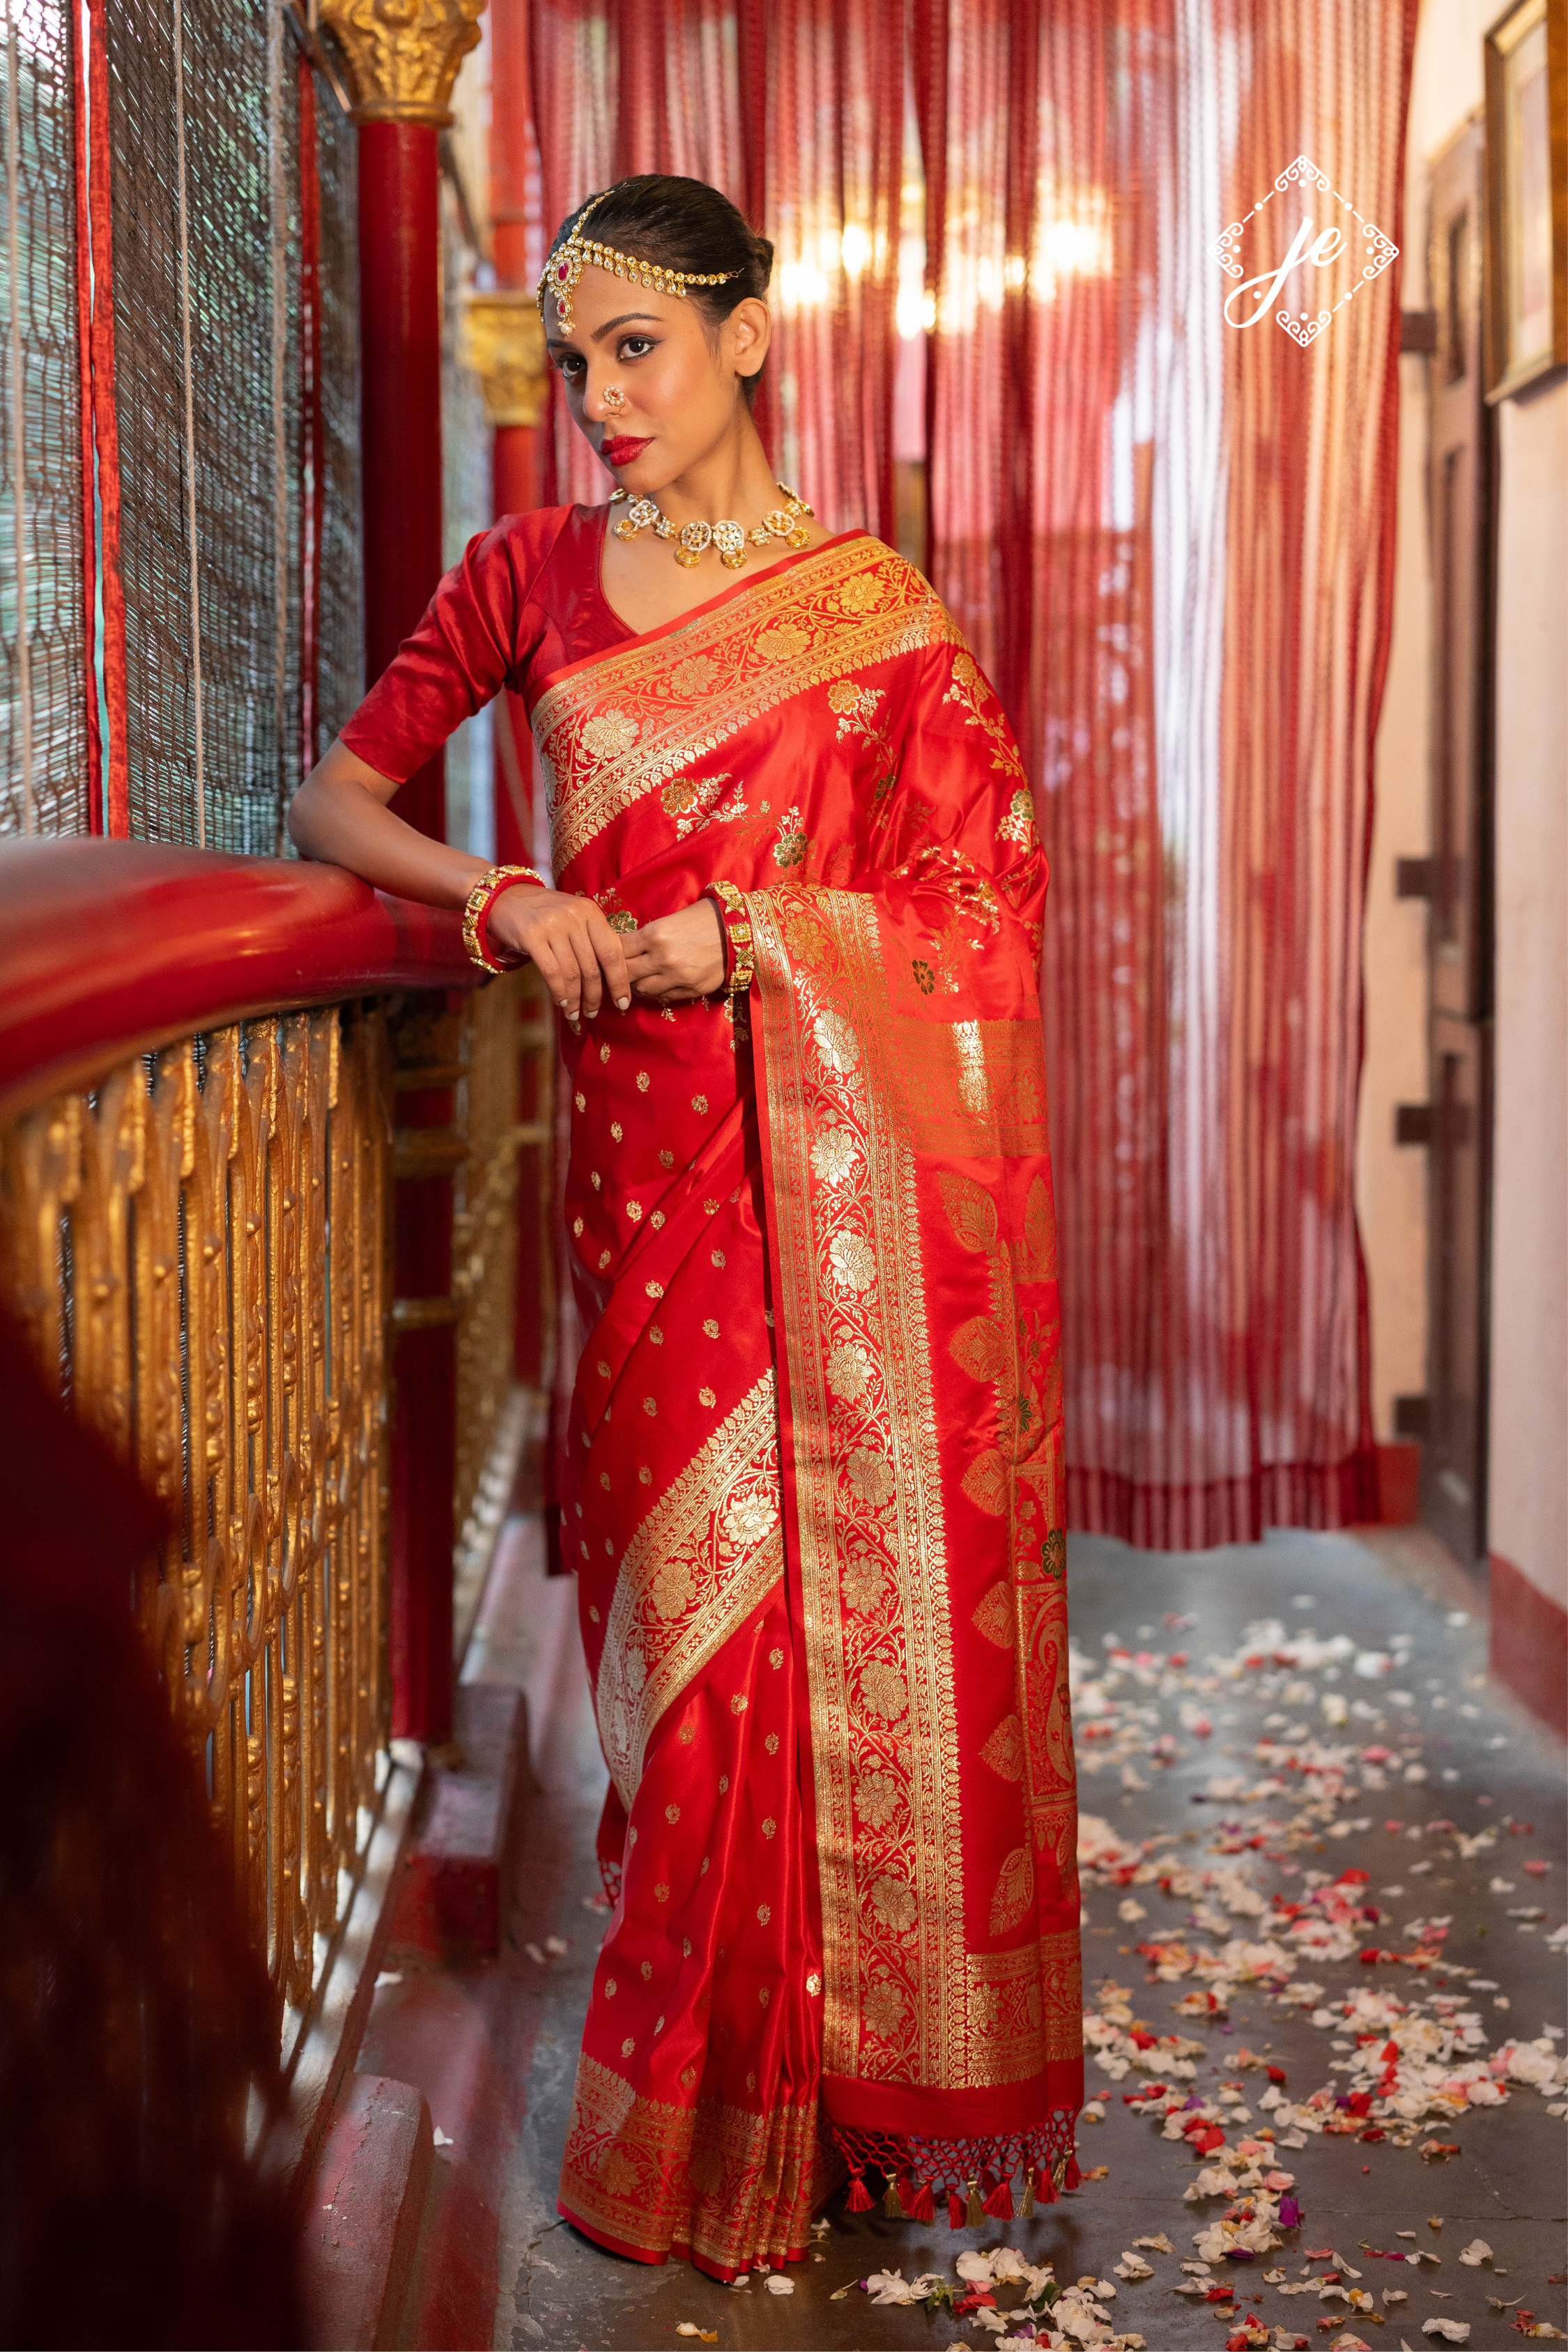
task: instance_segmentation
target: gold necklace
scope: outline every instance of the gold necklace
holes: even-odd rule
[[[710,545],[717,549],[724,567],[738,570],[747,561],[748,545],[761,548],[779,539],[793,550],[809,545],[809,534],[800,519],[813,516],[813,509],[781,483],[777,486],[787,504],[766,512],[760,524],[748,531],[735,520],[694,521],[678,529],[650,496],[633,497],[622,487],[611,492],[610,504],[627,502],[626,515],[614,525],[616,536],[628,541],[650,527],[658,538],[675,539],[674,558],[683,568],[694,568]]]

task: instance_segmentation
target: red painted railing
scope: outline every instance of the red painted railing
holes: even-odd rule
[[[479,977],[464,952],[458,914],[384,896],[341,869],[293,861],[226,856],[124,840],[18,840],[0,845],[0,1118],[132,1053],[237,1019],[402,989],[468,988]]]

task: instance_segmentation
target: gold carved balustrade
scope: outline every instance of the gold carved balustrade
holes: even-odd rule
[[[532,969],[500,978],[469,1001],[463,1077],[457,1091],[457,1126],[466,1148],[456,1173],[453,1227],[453,1297],[457,1310],[457,1465],[455,1511],[460,1626],[471,1609],[510,1496],[533,1402],[510,1374],[518,1309],[519,1153],[547,1141],[549,1091],[544,1087],[538,1118],[525,1122],[519,1118],[520,1057],[553,1054],[553,1036],[542,1015],[546,996]]]
[[[344,2014],[343,1952],[363,1939],[365,1896],[401,1780],[400,1819],[406,1819],[417,1765],[390,1741],[388,1463],[399,1035],[418,1034],[421,1005],[438,1005],[453,1053],[453,1287],[458,1366],[457,1569],[478,1588],[505,1511],[529,1404],[514,1381],[519,1149],[540,1139],[518,1119],[521,1051],[547,1049],[550,1033],[531,1015],[531,973],[457,992],[462,951],[441,933],[439,954],[399,952],[391,968],[433,964],[439,992],[389,991],[195,1029],[96,1069],[77,1051],[70,1082],[41,1097],[34,1087],[0,1129],[0,1301],[25,1327],[47,1382],[129,1462],[167,1513],[168,1535],[141,1570],[131,1600],[228,1850],[253,1943],[267,1963],[286,2072],[319,2025],[329,1977]]]
[[[64,1092],[20,1118],[0,1139],[0,1232],[5,1292],[75,1410],[96,1426],[168,1510],[171,1532],[139,1577],[134,1605],[180,1726],[205,1771],[251,1927],[279,2005],[304,2011],[360,1867],[388,1764],[384,1453],[389,1211],[390,1060],[385,1016],[373,1003],[232,1024],[121,1063],[89,1090]]]

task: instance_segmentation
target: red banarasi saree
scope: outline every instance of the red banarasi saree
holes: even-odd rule
[[[344,738],[373,766],[401,778],[505,681],[525,698],[548,786],[557,887],[589,895],[623,928],[685,906],[716,877],[746,892],[757,951],[750,999],[604,1012],[562,1041],[574,1111],[566,1213],[586,1338],[572,1409],[563,1522],[610,1784],[599,1845],[616,1902],[595,1972],[559,2196],[562,2213],[607,2246],[649,2260],[680,2250],[719,2277],[805,2254],[812,2211],[845,2172],[881,2171],[918,2216],[939,2196],[1051,2198],[1069,2163],[1081,2074],[1075,1786],[1068,1696],[1057,1265],[1036,972],[1046,878],[1026,782],[1001,709],[930,585],[886,545],[853,531],[740,582],[679,622],[634,636],[607,608],[598,583],[605,511],[570,509],[510,520],[474,544]]]

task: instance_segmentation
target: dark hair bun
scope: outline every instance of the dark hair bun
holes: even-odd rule
[[[595,205],[584,234],[595,240],[664,268],[696,275],[729,274],[722,284],[691,289],[689,296],[716,326],[744,299],[764,299],[772,272],[773,247],[769,240],[755,233],[729,197],[703,182],[678,175],[641,174],[616,183],[596,204],[591,197],[563,222],[551,247],[552,253],[568,236],[591,203]]]

